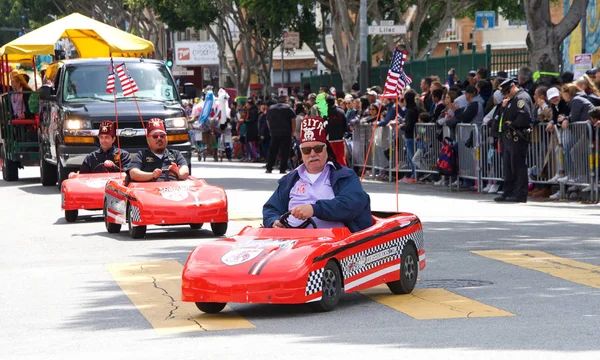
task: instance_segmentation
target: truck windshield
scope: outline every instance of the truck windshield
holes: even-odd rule
[[[63,93],[64,100],[68,102],[78,102],[84,100],[113,101],[115,96],[106,91],[109,64],[80,64],[67,66],[65,72]],[[151,99],[159,101],[177,101],[176,87],[166,67],[162,64],[146,63],[127,63],[127,68],[129,72],[139,89],[134,95],[138,98],[142,98]],[[117,74],[115,74],[115,89],[117,98],[121,99],[126,98],[133,98],[132,95],[125,97]]]

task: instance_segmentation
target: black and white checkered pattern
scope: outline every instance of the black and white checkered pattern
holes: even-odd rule
[[[141,220],[141,216],[139,208],[137,206],[131,205],[131,209],[130,214],[132,221],[140,222]]]
[[[404,246],[408,241],[411,235],[409,235],[392,240],[382,244],[377,245],[361,252],[351,255],[341,260],[342,269],[343,275],[345,279],[352,277],[361,273],[379,266],[383,264],[400,258]],[[366,259],[371,255],[373,255],[387,250],[392,250],[393,252],[380,258],[370,262]]]
[[[419,231],[416,231],[410,235],[414,242],[415,242],[417,249],[417,251],[424,249],[424,240],[423,231],[421,230],[417,230]]]
[[[308,277],[308,279],[306,289],[306,294],[307,296],[318,292],[322,290],[323,275],[324,269],[325,268],[321,268],[311,272]]]

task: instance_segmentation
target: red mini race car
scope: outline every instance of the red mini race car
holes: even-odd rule
[[[63,181],[61,188],[61,196],[62,198],[61,207],[64,211],[64,215],[67,222],[76,222],[78,215],[78,210],[102,210],[104,198],[104,188],[108,180],[124,179],[126,174],[118,173],[89,173],[85,174],[71,173],[67,180]]]
[[[316,311],[330,311],[336,306],[343,292],[355,292],[385,283],[394,294],[408,294],[415,288],[418,272],[426,266],[422,224],[417,216],[407,213],[395,213],[373,212],[373,227],[352,234],[347,228],[306,229],[309,223],[315,227],[311,218],[298,227],[303,229],[245,228],[236,236],[221,239],[200,245],[190,255],[182,272],[182,301],[194,302],[201,311],[208,313],[220,312],[228,302],[290,304],[309,303]],[[288,212],[282,216],[281,222],[287,227]]]
[[[106,185],[104,195],[104,207],[105,227],[109,233],[118,233],[121,229],[121,225],[127,223],[129,227],[129,233],[132,238],[144,238],[148,225],[188,225],[194,229],[200,229],[204,223],[210,223],[212,231],[217,237],[226,234],[228,223],[228,203],[225,190],[220,187],[212,186],[202,180],[190,176],[186,180],[180,181],[148,182],[136,182],[111,180]],[[168,176],[166,180],[178,178],[176,173],[163,170],[163,174]]]

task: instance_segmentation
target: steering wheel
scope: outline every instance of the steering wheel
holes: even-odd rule
[[[291,214],[290,210],[281,216],[280,219],[281,224],[286,228],[293,228],[302,229],[306,228],[310,225],[312,225],[315,229],[317,228],[316,224],[312,218],[312,217],[309,218],[299,225],[295,227],[291,226],[288,221],[289,216],[291,215]]]
[[[104,162],[98,164],[93,168],[92,173],[95,173],[98,168],[101,167],[103,168],[105,173],[109,173],[110,172],[106,166],[104,166]],[[118,168],[115,163],[115,165],[111,168]]]
[[[169,176],[171,175],[178,181],[180,181],[179,174],[173,170],[171,169],[162,169],[162,174],[167,174],[166,178],[165,176],[165,181],[169,181]]]

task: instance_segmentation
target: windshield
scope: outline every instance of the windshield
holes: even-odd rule
[[[108,64],[89,64],[71,65],[66,67],[63,92],[65,101],[70,102],[75,102],[85,100],[110,101],[114,101],[114,95],[107,93],[106,89],[108,76],[108,71],[109,65]],[[125,63],[129,72],[139,89],[134,95],[139,99],[151,99],[159,101],[177,101],[176,88],[166,66],[160,64],[148,63]],[[133,99],[132,95],[124,97],[120,82],[116,73],[115,76],[115,85],[116,95],[118,99]],[[120,64],[116,62],[115,67]]]

